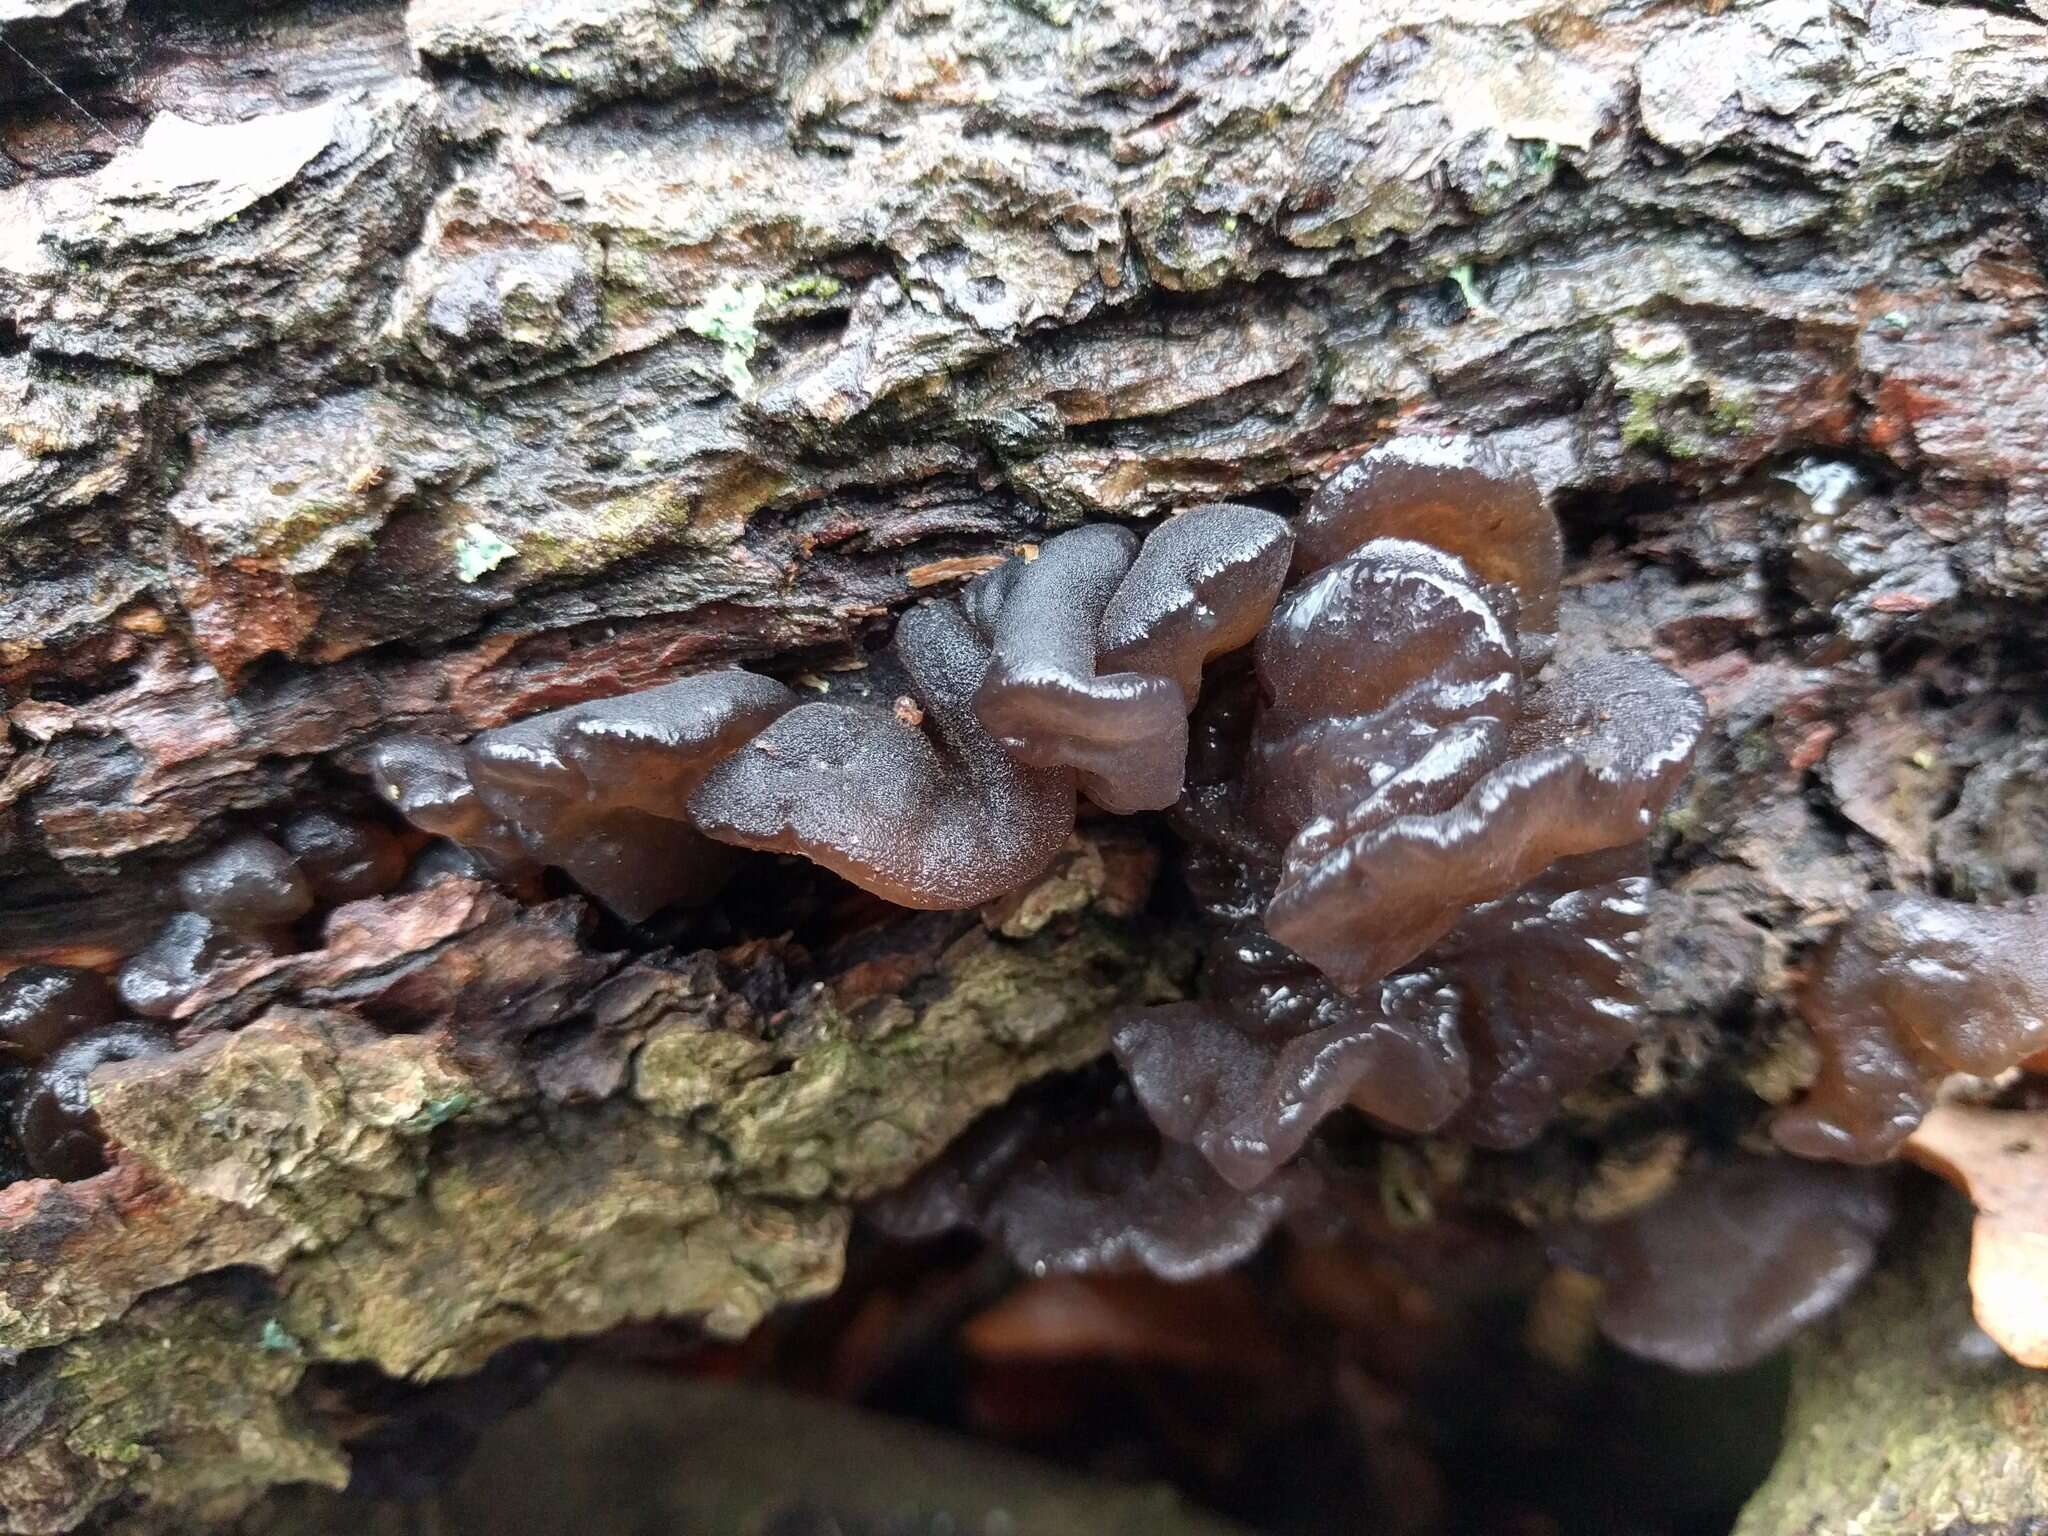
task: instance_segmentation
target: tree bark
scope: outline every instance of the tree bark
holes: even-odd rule
[[[1702,1098],[1784,1098],[1807,1062],[1782,998],[1802,944],[1878,884],[1922,884],[1989,900],[2032,889],[2048,858],[2041,645],[2048,580],[2048,411],[2040,342],[2048,237],[2048,7],[1858,0],[1683,5],[1223,0],[1173,9],[1117,0],[560,0],[187,8],[159,0],[0,0],[0,954],[104,963],[164,915],[169,871],[232,825],[304,803],[363,804],[362,749],[397,729],[455,734],[720,662],[803,674],[855,663],[897,610],[1060,528],[1234,496],[1282,507],[1395,427],[1486,434],[1553,494],[1575,551],[1565,645],[1651,647],[1707,691],[1715,723],[1692,783],[1661,829],[1652,1034],[1579,1120],[1616,1124],[1613,1166],[1576,1173],[1534,1154],[1508,1174],[1516,1210],[1568,1210],[1688,1133]],[[101,1180],[0,1193],[0,1348],[21,1352],[0,1410],[0,1521],[55,1532],[117,1507],[163,1523],[225,1517],[274,1483],[342,1481],[347,1459],[301,1383],[313,1363],[362,1360],[416,1378],[464,1369],[509,1340],[589,1333],[627,1316],[697,1314],[725,1333],[834,1282],[850,1204],[902,1176],[1025,1079],[1096,1055],[1107,1008],[1184,985],[1185,948],[1139,921],[1125,854],[1085,842],[1024,918],[918,920],[763,1023],[782,957],[772,942],[686,956],[601,949],[574,900],[527,907],[463,886],[384,904],[318,951],[252,967],[210,1000],[193,1051],[112,1074],[102,1111],[129,1155]]]

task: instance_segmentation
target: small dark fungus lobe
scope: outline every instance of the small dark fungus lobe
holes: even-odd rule
[[[37,1062],[83,1032],[116,1021],[121,1011],[112,987],[98,972],[73,966],[29,964],[0,976],[0,1062]]]
[[[895,654],[916,691],[925,718],[916,725],[874,706],[823,701],[800,704],[713,768],[689,802],[690,817],[712,838],[744,847],[800,855],[901,906],[955,910],[995,899],[1041,874],[1073,831],[1076,794],[1071,770],[1034,768],[1014,760],[983,728],[973,709],[973,695],[989,665],[989,649],[958,605],[944,600],[913,609],[898,623]]]
[[[1282,589],[1293,549],[1293,534],[1284,519],[1262,510],[1225,503],[1199,505],[1169,519],[1146,538],[1103,613],[1098,626],[1101,669],[1152,674],[1174,682],[1190,702],[1200,693],[1205,664],[1250,644],[1268,622]]]
[[[32,1072],[15,1112],[15,1131],[29,1169],[39,1176],[64,1180],[86,1179],[106,1168],[105,1137],[91,1099],[89,1081],[94,1070],[102,1065],[168,1054],[174,1048],[168,1034],[150,1025],[124,1022],[96,1027],[62,1045]]]
[[[409,823],[420,830],[455,841],[483,856],[499,873],[511,873],[530,862],[517,830],[492,813],[477,795],[461,747],[427,736],[405,735],[385,739],[371,748],[366,762],[376,791]]]
[[[292,923],[312,909],[315,894],[291,854],[271,840],[253,833],[234,837],[184,866],[176,880],[181,900],[188,909],[226,928],[257,931]]]
[[[1878,1171],[1830,1167],[1784,1159],[1742,1157],[1685,1178],[1661,1201],[1619,1221],[1566,1233],[1557,1246],[1560,1260],[1603,1281],[1599,1326],[1616,1344],[1636,1355],[1691,1372],[1733,1371],[1762,1359],[1841,1301],[1867,1273],[1893,1214],[1890,1187]]]
[[[1131,1010],[1116,1021],[1111,1040],[1134,1092],[1164,1137],[1196,1148],[1226,1181],[1242,1190],[1261,1186],[1296,1155],[1322,1120],[1349,1103],[1397,1130],[1433,1131],[1455,1113],[1470,1091],[1468,1052],[1456,1032],[1455,996],[1427,972],[1390,978],[1367,998],[1339,994],[1318,972],[1271,941],[1244,935],[1236,947],[1258,951],[1257,962],[1234,976],[1212,956],[1202,1001]]]
[[[498,873],[482,855],[451,840],[437,838],[429,841],[412,859],[396,889],[400,892],[416,892],[448,879],[490,882]]]
[[[1772,1130],[1780,1146],[1804,1156],[1854,1162],[1873,1162],[1892,1156],[1932,1107],[1940,1081],[1953,1072],[1992,1077],[2048,1049],[2048,896],[1999,907],[1985,907],[1916,894],[1886,893],[1875,897],[1826,940],[1799,997],[1799,1008],[1821,1052],[1820,1072],[1808,1095],[1777,1117]]]
[[[273,953],[267,944],[257,937],[227,928],[193,911],[175,914],[143,949],[130,956],[116,976],[116,991],[127,1012],[150,1019],[169,1019],[177,1015],[180,1007],[222,972]]]
[[[406,870],[404,847],[389,829],[370,820],[346,817],[330,811],[315,809],[290,818],[279,830],[279,842],[299,867],[318,902],[329,907],[382,894],[396,886]]]

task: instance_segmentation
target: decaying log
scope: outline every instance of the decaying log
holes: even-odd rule
[[[293,1397],[310,1365],[357,1360],[417,1381],[476,1369],[508,1342],[594,1332],[630,1319],[692,1315],[713,1335],[740,1336],[775,1304],[829,1292],[837,1281],[850,1203],[897,1183],[1023,1080],[1100,1055],[1110,1008],[1177,990],[1173,953],[1097,916],[1017,942],[987,932],[971,917],[926,921],[791,997],[777,946],[631,959],[578,950],[575,900],[526,909],[471,882],[446,881],[418,894],[361,904],[351,932],[326,949],[269,963],[214,1007],[197,1048],[129,1070],[103,1091],[101,1117],[128,1154],[111,1174],[83,1183],[23,1182],[0,1197],[4,1348],[28,1352],[6,1378],[0,1505],[20,1530],[64,1531],[115,1493],[129,1491],[175,1521],[224,1517],[274,1481],[345,1482],[339,1435]],[[390,1032],[408,1013],[435,1021],[427,1030]]]
[[[1508,1205],[1569,1209],[1667,1156],[1699,1091],[1783,1098],[1806,1065],[1782,999],[1804,943],[1876,884],[1925,884],[1991,900],[2032,889],[2048,859],[2041,646],[2048,581],[2048,408],[2038,333],[2048,295],[2048,12],[2036,1],[1774,0],[1695,7],[1600,0],[1225,0],[1171,8],[1127,0],[772,0],[174,6],[166,0],[32,0],[0,9],[0,958],[106,959],[137,944],[164,911],[173,865],[245,817],[360,798],[363,748],[401,728],[455,733],[735,659],[791,677],[857,663],[893,613],[1063,526],[1240,494],[1280,508],[1393,425],[1478,431],[1535,471],[1574,543],[1565,645],[1654,648],[1709,694],[1714,734],[1661,836],[1654,1034],[1580,1116],[1657,1107],[1657,1158],[1624,1146],[1593,1182],[1534,1157]],[[369,905],[326,949],[255,965],[194,1016],[189,1053],[112,1073],[103,1112],[129,1154],[97,1183],[19,1183],[0,1196],[0,1348],[18,1352],[0,1404],[0,1525],[53,1532],[117,1507],[176,1522],[228,1514],[276,1482],[339,1483],[347,1458],[301,1382],[316,1362],[359,1361],[420,1378],[473,1366],[498,1343],[686,1313],[725,1333],[834,1282],[850,1203],[900,1177],[1022,1080],[1095,1055],[1110,1002],[1171,994],[1186,973],[1172,936],[1128,924],[1084,853],[1004,934],[920,918],[871,956],[818,960],[788,996],[778,936],[683,955],[592,942],[574,900],[524,907],[462,884]]]

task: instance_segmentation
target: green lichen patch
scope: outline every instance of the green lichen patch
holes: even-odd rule
[[[486,525],[476,521],[468,521],[460,527],[454,550],[454,563],[458,580],[466,584],[472,584],[518,554],[516,546],[501,538]]]
[[[734,394],[743,399],[752,397],[755,385],[750,365],[761,339],[755,323],[769,295],[765,284],[756,279],[740,285],[725,284],[718,287],[682,316],[683,327],[720,345],[722,371]]]

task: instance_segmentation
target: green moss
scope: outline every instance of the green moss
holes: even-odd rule
[[[812,1041],[779,1072],[754,1077],[711,1106],[705,1124],[766,1191],[813,1199],[820,1170],[827,1171],[831,1193],[855,1199],[887,1187],[1014,1090],[1020,1061],[1033,1060],[1041,1071],[1078,1066],[1106,1049],[1108,1017],[1120,1005],[1176,995],[1176,968],[1186,957],[1167,949],[1136,971],[1123,958],[1127,941],[1111,929],[1085,920],[1069,935],[1014,945],[980,935],[964,941],[948,961],[949,991],[914,1016],[855,1022],[823,1003],[804,1023]]]
[[[2017,1536],[2038,1530],[2048,1510],[2048,1375],[1962,1345],[1972,1329],[1967,1281],[1969,1219],[1966,1204],[1944,1191],[1937,1210],[1893,1237],[1894,1267],[1878,1274],[1844,1311],[1803,1337],[1796,1348],[1793,1391],[1780,1461],[1744,1511],[1734,1536],[1808,1536],[1815,1532],[1854,1532],[1861,1536],[1927,1536],[1931,1532],[1967,1530],[1989,1536]]]
[[[1616,350],[1611,369],[1621,398],[1626,402],[1619,433],[1624,446],[1656,450],[1678,459],[1696,458],[1711,451],[1719,440],[1753,431],[1756,421],[1755,391],[1746,383],[1724,378],[1701,365],[1682,329],[1670,323],[1634,323],[1616,327]]]
[[[1650,390],[1639,389],[1630,391],[1628,396],[1629,406],[1621,427],[1621,439],[1624,447],[1658,447],[1663,441],[1663,429],[1658,418],[1659,396]]]
[[[808,273],[786,280],[767,295],[764,308],[774,313],[790,308],[820,308],[828,306],[845,292],[845,285],[837,278],[825,273]]]
[[[1756,422],[1756,410],[1753,396],[1745,389],[1730,389],[1724,392],[1715,390],[1710,380],[1709,391],[1709,419],[1715,430],[1723,435],[1742,435],[1754,429]]]

